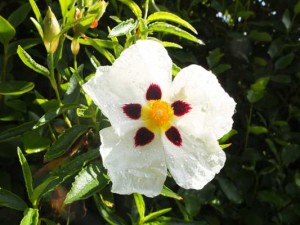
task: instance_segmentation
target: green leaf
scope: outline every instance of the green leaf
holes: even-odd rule
[[[219,140],[219,144],[223,144],[228,141],[231,137],[238,133],[237,130],[233,129],[231,130],[227,133],[221,138]]]
[[[65,18],[68,11],[68,8],[73,4],[74,0],[59,0],[59,4],[60,4],[61,11],[63,18]]]
[[[298,1],[298,2],[294,7],[294,12],[295,14],[299,14],[300,12],[300,1]]]
[[[281,20],[287,30],[290,30],[292,24],[291,21],[290,14],[288,9],[286,9],[283,15]]]
[[[30,91],[34,88],[34,83],[26,81],[12,81],[10,82],[0,83],[0,94],[3,95],[21,95]]]
[[[138,26],[138,22],[133,20],[134,19],[129,19],[127,20],[122,22],[115,27],[110,31],[108,36],[109,38],[113,37],[122,36],[128,34]]]
[[[258,79],[257,79],[254,84],[251,85],[251,89],[254,91],[261,91],[265,90],[266,87],[269,82],[270,78],[271,77],[262,77]]]
[[[160,20],[173,22],[178,24],[184,27],[189,29],[196,34],[197,34],[197,32],[195,28],[189,23],[178,16],[172,13],[166,12],[156,12],[152,14],[146,19],[147,24],[151,23],[155,21],[160,21]]]
[[[217,48],[212,51],[211,51],[207,57],[207,62],[210,68],[211,68],[217,65],[220,61],[224,55],[219,48]]]
[[[266,32],[261,32],[256,30],[252,30],[249,35],[250,39],[255,40],[253,41],[264,42],[271,42],[272,40],[272,38],[270,34]]]
[[[246,11],[240,11],[237,13],[237,17],[240,17],[244,19],[248,19],[250,17],[255,16],[255,13],[252,11],[248,10]]]
[[[32,38],[24,39],[26,38],[20,40],[16,40],[16,41],[10,43],[8,46],[8,57],[9,57],[17,53],[17,49],[19,45],[23,46],[23,49],[27,49],[37,45],[41,43],[41,39],[39,38]]]
[[[141,18],[142,16],[142,12],[138,5],[133,1],[131,0],[117,0],[121,2],[122,2],[122,3],[127,5],[135,15],[137,18]]]
[[[83,168],[75,178],[75,181],[73,182],[71,190],[68,193],[65,200],[65,204],[69,204],[73,202],[81,199],[85,199],[91,196],[102,189],[107,185],[109,181],[107,177],[103,174],[103,169],[101,169],[101,164],[99,161],[95,161],[88,165],[87,167]]]
[[[33,205],[37,206],[38,204],[38,202],[42,196],[49,192],[49,190],[47,190],[47,188],[51,182],[52,182],[57,179],[59,178],[57,177],[50,177],[46,179],[39,185],[33,190],[33,192],[31,200],[33,204]]]
[[[300,145],[294,144],[288,144],[288,145],[284,147],[281,153],[281,156],[283,164],[287,166],[292,163],[296,161],[296,160],[300,158]]]
[[[66,153],[72,146],[80,137],[83,134],[89,129],[89,126],[85,125],[80,125],[78,124],[68,129],[62,134],[59,137],[47,151],[44,157],[48,161],[56,158]]]
[[[156,23],[151,23],[149,26],[149,32],[159,32],[172,34],[185,39],[189,40],[198,44],[203,44],[203,42],[191,34],[183,30],[182,29],[167,23],[163,22],[154,22]]]
[[[27,66],[36,72],[41,74],[47,77],[51,76],[50,75],[50,73],[48,69],[41,65],[36,62],[19,44],[17,51],[18,54],[20,58],[26,66]]]
[[[138,193],[134,193],[134,198],[136,206],[138,211],[139,217],[139,221],[144,221],[145,211],[145,203],[142,195]]]
[[[0,143],[3,142],[20,137],[22,134],[23,136],[25,132],[31,130],[34,125],[37,122],[35,121],[31,121],[22,124],[18,126],[13,127],[3,131],[0,134]]]
[[[23,176],[25,183],[26,188],[29,199],[33,198],[32,197],[33,190],[32,181],[32,176],[30,168],[27,161],[20,148],[17,149],[17,150],[20,163],[22,168]]]
[[[44,34],[42,26],[37,20],[32,17],[30,17],[31,22],[32,21],[36,28],[42,40],[43,38],[44,40]]]
[[[233,182],[226,178],[222,177],[218,177],[217,181],[219,182],[220,186],[227,198],[237,204],[243,203],[242,202],[243,200],[241,195],[237,188],[234,184]]]
[[[35,1],[36,0],[29,0],[29,2],[31,6],[36,18],[38,23],[41,24],[43,23],[43,20],[39,9]]]
[[[31,8],[29,3],[22,3],[21,6],[11,13],[8,19],[8,20],[14,28],[15,28],[21,24],[27,17],[28,13],[29,13]]]
[[[115,59],[115,58],[108,50],[99,45],[99,42],[92,40],[94,39],[89,39],[89,43],[100,53],[111,63],[113,63]]]
[[[10,208],[21,211],[24,211],[27,207],[27,205],[20,197],[9,191],[0,187],[0,206],[2,206]]]
[[[24,216],[20,224],[21,225],[38,225],[39,223],[39,213],[38,209],[29,208],[25,210]]]
[[[34,130],[32,131],[22,135],[22,139],[25,152],[28,154],[30,154],[40,152],[44,150],[50,145],[51,141],[48,137],[44,136],[41,136],[37,130]]]
[[[221,74],[232,68],[233,67],[229,64],[220,64],[212,68],[212,72],[217,75]]]
[[[293,61],[295,57],[295,54],[291,52],[291,53],[288,54],[281,57],[277,60],[276,59],[275,66],[275,70],[283,69],[290,65]]]
[[[182,196],[179,195],[174,192],[166,186],[164,185],[162,190],[160,194],[163,196],[171,198],[178,200],[183,200]]]
[[[7,45],[14,37],[16,33],[15,28],[5,19],[0,15],[0,41],[3,45]]]
[[[172,211],[172,208],[168,208],[164,209],[151,213],[148,215],[144,217],[144,222],[147,222],[152,220],[158,217],[171,211]]]
[[[248,129],[249,132],[253,134],[259,135],[261,134],[268,133],[268,129],[262,126],[250,126]]]
[[[67,112],[68,110],[75,109],[80,107],[80,105],[76,104],[66,104],[57,108],[53,108],[51,109],[45,114],[41,117],[33,128],[34,129],[36,129],[48,123],[55,118],[60,115]]]

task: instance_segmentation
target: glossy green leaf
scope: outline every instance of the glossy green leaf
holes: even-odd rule
[[[3,45],[7,45],[14,37],[16,33],[15,28],[4,18],[0,15],[0,41]]]
[[[30,4],[28,3],[23,3],[25,4],[21,4],[21,6],[11,13],[8,19],[8,20],[14,28],[15,28],[21,24],[26,18],[31,9]]]
[[[35,1],[36,0],[29,0],[29,2],[34,13],[38,23],[41,24],[42,24],[43,20],[39,9]]]
[[[161,44],[166,48],[176,48],[181,49],[184,48],[180,45],[176,43],[172,42],[165,41],[161,41]]]
[[[164,185],[162,190],[160,194],[165,197],[173,198],[174,199],[179,200],[183,200],[182,196],[181,196],[174,192],[166,186]]]
[[[258,79],[257,79],[254,84],[251,85],[251,89],[254,91],[261,91],[265,90],[266,87],[269,82],[270,78],[271,77],[262,77]]]
[[[224,177],[218,177],[217,181],[219,182],[221,188],[228,199],[237,204],[238,204],[242,203],[243,199],[240,192],[239,191],[233,182],[228,179]]]
[[[195,28],[189,23],[178,16],[172,13],[166,12],[165,12],[159,11],[161,12],[156,12],[150,15],[147,19],[147,24],[154,22],[163,20],[164,21],[168,21],[179,24],[180,25],[186,28],[187,28],[196,34],[197,34],[197,32]]]
[[[128,6],[135,15],[138,18],[142,17],[142,12],[138,5],[133,1],[131,0],[117,0]]]
[[[23,136],[25,132],[31,130],[34,125],[37,122],[35,121],[31,121],[22,124],[18,126],[13,127],[3,131],[0,134],[0,143],[3,142],[20,137],[22,134]]]
[[[149,25],[149,32],[156,32],[172,34],[177,36],[188,40],[194,42],[198,44],[203,44],[203,42],[191,34],[173,25],[163,22],[154,22]]]
[[[270,42],[272,41],[272,37],[269,33],[265,32],[261,32],[256,30],[252,30],[249,35],[250,39],[255,40],[253,41],[264,42]]]
[[[70,22],[63,26],[59,35],[62,35],[66,33],[71,29],[77,25],[80,30],[80,32],[85,32],[85,31],[95,19],[95,15],[90,15],[92,16],[86,16],[78,19],[74,21],[73,19],[72,22]]]
[[[31,17],[30,18],[30,19],[33,23],[37,30],[42,40],[43,38],[44,40],[44,34],[42,26],[35,18]]]
[[[17,51],[18,54],[20,58],[26,66],[27,66],[36,72],[41,74],[47,77],[51,76],[50,75],[50,73],[48,69],[41,65],[36,62],[19,44]]]
[[[49,192],[49,189],[47,192],[47,188],[51,182],[52,182],[59,178],[57,177],[50,177],[46,179],[40,184],[36,187],[34,188],[31,200],[33,204],[33,205],[37,206],[39,201],[42,196]]]
[[[286,55],[281,56],[277,61],[276,59],[275,66],[275,70],[283,69],[290,65],[293,61],[295,57],[295,54],[291,52],[292,53],[290,53]]]
[[[157,218],[157,217],[161,217],[160,216],[169,212],[173,209],[171,208],[165,208],[167,209],[162,209],[158,211],[151,213],[148,215],[144,217],[144,222],[148,222]]]
[[[20,148],[17,149],[20,164],[21,164],[23,175],[23,176],[25,183],[26,188],[29,199],[33,198],[32,197],[33,189],[32,176],[30,168],[27,161]]]
[[[39,213],[38,209],[29,208],[24,212],[24,216],[22,220],[21,221],[20,225],[38,225],[39,223]]]
[[[90,44],[100,53],[111,63],[113,63],[115,59],[115,57],[106,49],[99,45],[99,42],[95,42],[93,39],[89,39]]]
[[[68,129],[62,134],[59,137],[47,151],[45,155],[45,160],[51,160],[56,158],[66,153],[72,146],[89,128],[89,126],[85,125],[74,125],[74,126]]]
[[[0,187],[0,206],[6,207],[17,210],[22,211],[24,211],[27,207],[27,205],[20,197],[13,193],[7,190]]]
[[[223,144],[229,140],[230,138],[238,133],[237,130],[233,129],[231,130],[221,138],[219,140],[219,144]]]
[[[115,27],[110,31],[108,36],[109,38],[113,37],[122,36],[128,34],[138,26],[138,22],[133,20],[134,19],[129,19],[127,20],[122,22]]]
[[[87,167],[83,168],[75,178],[75,181],[73,182],[71,190],[68,193],[65,200],[65,204],[69,204],[73,202],[81,199],[85,199],[91,196],[102,189],[107,185],[109,181],[107,177],[103,174],[103,169],[101,169],[101,164],[99,161],[95,161],[88,165]]]
[[[36,129],[48,123],[55,118],[60,115],[67,112],[68,110],[75,109],[81,106],[77,104],[66,104],[57,108],[53,108],[48,111],[41,117],[33,128],[34,129]]]
[[[268,133],[268,129],[262,126],[250,126],[248,129],[248,130],[250,133],[258,135]]]
[[[40,135],[37,131],[38,130],[34,130],[32,131],[22,135],[22,139],[25,152],[28,154],[30,154],[40,152],[44,150],[50,145],[51,141],[48,137]]]
[[[74,2],[74,0],[59,0],[60,7],[63,18],[65,18],[68,11],[68,9]]]
[[[30,91],[34,88],[34,83],[26,81],[12,81],[10,82],[0,83],[0,94],[3,95],[21,95]]]
[[[134,193],[134,198],[137,209],[139,216],[139,220],[142,221],[144,220],[145,212],[145,203],[142,195],[138,193]]]

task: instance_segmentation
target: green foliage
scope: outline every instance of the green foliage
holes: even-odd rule
[[[295,225],[300,223],[299,207],[300,189],[300,95],[299,49],[300,0],[281,1],[261,0],[248,1],[244,0],[229,1],[211,0],[176,1],[166,0],[110,0],[108,5],[101,1],[44,0],[13,0],[0,3],[0,203],[0,223],[29,225],[42,224],[52,225],[56,224],[183,225],[256,224]],[[93,74],[99,65],[111,65],[123,50],[140,39],[151,39],[159,41],[166,47],[173,60],[173,76],[177,74],[181,68],[194,63],[199,64],[215,73],[223,87],[237,101],[237,110],[234,116],[234,129],[219,140],[227,156],[226,165],[217,177],[201,190],[185,190],[177,186],[169,176],[160,196],[150,199],[138,194],[123,196],[112,194],[110,182],[99,155],[99,130],[110,125],[81,89],[81,85]],[[55,51],[46,53],[43,21],[49,4],[61,27],[58,46]]]

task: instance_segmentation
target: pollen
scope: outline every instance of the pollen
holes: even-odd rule
[[[160,132],[164,132],[169,129],[172,125],[172,124],[174,117],[174,112],[172,106],[166,102],[161,100],[150,100],[147,105],[143,105],[141,113],[141,117],[144,122],[146,127],[150,130],[155,133]]]

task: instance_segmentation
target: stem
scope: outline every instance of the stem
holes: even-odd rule
[[[58,88],[58,87],[55,76],[54,69],[54,64],[53,53],[49,53],[50,61],[50,82],[52,86],[52,87],[54,90],[58,101],[60,106],[62,106],[63,105],[61,100],[60,95]],[[71,123],[67,116],[65,115],[67,114],[63,114],[63,116],[64,120],[68,127],[72,127]]]
[[[74,54],[74,68],[77,72],[78,67],[77,64],[77,55]]]

